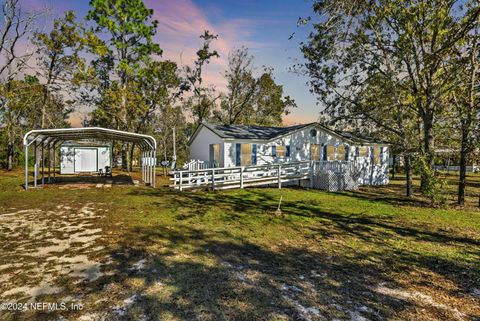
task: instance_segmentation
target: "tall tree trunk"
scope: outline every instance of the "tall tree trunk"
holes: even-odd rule
[[[130,172],[134,171],[133,170],[133,166],[134,152],[135,144],[132,143],[130,150],[130,164],[129,169],[130,167]]]
[[[427,111],[423,119],[424,152],[425,158],[426,163],[429,168],[433,168],[434,164],[434,150],[433,127],[433,112]],[[423,193],[428,183],[429,178],[426,173],[421,173],[421,189]]]
[[[128,163],[128,146],[126,142],[122,142],[121,156],[122,158],[122,170],[127,171],[129,170]]]
[[[395,177],[396,165],[396,157],[395,153],[392,148],[392,179],[396,178]]]
[[[464,205],[465,199],[466,177],[466,170],[468,154],[468,137],[465,127],[462,131],[462,136],[460,154],[460,168],[459,179],[458,192],[457,203],[460,205]]]
[[[13,141],[12,141],[9,136],[9,141],[7,145],[7,170],[10,171],[13,169],[14,155],[14,145]]]
[[[45,129],[46,127],[46,111],[48,96],[48,90],[46,86],[47,85],[43,86],[43,95],[41,111],[41,120],[40,127],[41,129]]]
[[[404,157],[404,165],[406,177],[406,195],[407,197],[411,197],[413,194],[413,184],[412,175],[411,160],[411,156],[408,154],[407,153]]]
[[[128,131],[127,112],[126,88],[126,79],[125,81],[122,77],[122,89],[121,108],[122,122],[121,126],[124,127],[119,130],[121,130]],[[128,160],[128,147],[126,142],[123,142],[122,147],[122,169],[128,171],[129,167]]]

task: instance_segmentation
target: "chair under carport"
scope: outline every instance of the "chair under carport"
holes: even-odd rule
[[[156,150],[157,146],[156,141],[152,136],[141,134],[110,129],[98,127],[86,127],[82,128],[39,129],[30,131],[26,133],[23,140],[25,153],[25,189],[28,190],[29,184],[28,157],[29,147],[33,145],[34,161],[34,177],[33,186],[37,188],[38,173],[41,168],[41,184],[44,185],[46,177],[50,183],[52,176],[51,166],[53,162],[53,179],[55,179],[55,171],[57,159],[57,148],[62,142],[76,140],[121,141],[134,144],[140,149],[141,155],[141,160],[142,181],[146,184],[155,187],[155,180]],[[48,163],[44,163],[48,155]],[[40,155],[37,151],[40,147]],[[47,173],[44,171],[47,166]]]

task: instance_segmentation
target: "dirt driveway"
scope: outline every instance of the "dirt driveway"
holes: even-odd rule
[[[111,261],[102,244],[103,233],[102,228],[98,228],[98,220],[102,218],[104,210],[90,203],[82,204],[74,204],[66,203],[57,205],[56,209],[47,211],[38,209],[22,210],[17,210],[13,208],[7,213],[0,215],[0,235],[7,236],[1,241],[0,264],[0,300],[4,305],[0,314],[7,318],[15,316],[50,319],[58,312],[65,310],[62,304],[68,307],[75,307],[79,310],[83,310],[83,299],[85,287],[95,283],[100,277],[111,272],[108,267]],[[58,307],[36,305],[32,303],[56,303]],[[24,302],[25,306],[13,305],[8,302]]]

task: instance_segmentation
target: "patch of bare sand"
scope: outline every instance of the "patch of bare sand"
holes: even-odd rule
[[[398,288],[391,288],[387,287],[383,284],[379,284],[374,290],[375,292],[392,297],[404,300],[411,301],[419,305],[425,305],[449,312],[456,320],[467,320],[468,318],[465,314],[445,304],[436,301],[429,295],[422,293],[418,291],[409,291]]]
[[[11,236],[7,241],[0,245],[0,269],[1,273],[0,292],[0,299],[31,299],[44,294],[53,294],[62,292],[63,288],[55,285],[56,279],[61,276],[72,277],[74,282],[93,281],[102,276],[101,268],[104,264],[90,258],[101,256],[101,252],[104,248],[97,243],[102,236],[102,229],[94,228],[96,221],[100,216],[90,202],[78,209],[65,205],[58,205],[54,211],[43,211],[39,209],[21,210],[0,215],[0,233]],[[108,261],[106,257],[100,261]]]

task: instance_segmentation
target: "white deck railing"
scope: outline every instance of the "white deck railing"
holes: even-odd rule
[[[208,162],[203,161],[199,160],[190,160],[190,161],[184,164],[183,167],[184,170],[190,170],[188,171],[194,170],[205,169],[210,167]]]
[[[269,164],[250,166],[229,167],[221,168],[204,168],[189,170],[180,170],[173,172],[172,184],[170,186],[176,189],[182,190],[192,188],[209,187],[213,189],[219,189],[242,188],[250,186],[269,185],[277,184],[280,189],[283,183],[292,182],[308,179],[312,180],[312,176],[324,171],[330,171],[340,173],[344,173],[348,171],[352,174],[360,170],[358,163],[351,161],[301,161],[278,164]]]
[[[310,172],[310,161],[304,161],[302,162],[296,162],[280,164],[271,164],[221,168],[211,168],[195,170],[181,170],[173,172],[172,185],[169,185],[176,189],[182,190],[190,188],[209,187],[213,189],[219,189],[242,188],[250,186],[254,186],[276,184],[280,189],[283,183],[292,182],[309,178]]]

